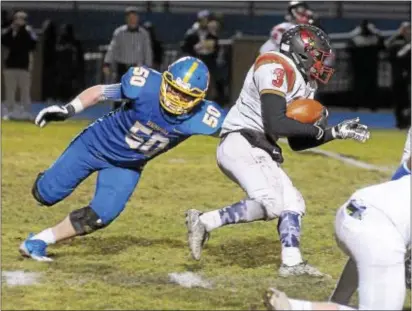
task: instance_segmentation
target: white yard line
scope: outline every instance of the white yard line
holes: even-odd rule
[[[361,161],[353,159],[335,152],[323,150],[319,148],[313,148],[308,150],[302,151],[306,153],[311,153],[324,156],[335,159],[347,164],[364,169],[368,170],[377,171],[384,173],[393,173],[395,169],[388,167],[380,166]],[[282,143],[287,143],[287,139],[280,139],[279,141]]]
[[[27,272],[19,270],[15,271],[2,271],[2,278],[7,285],[10,286],[26,286],[31,285],[38,284],[41,276],[41,273],[33,272]]]
[[[198,274],[191,272],[182,272],[180,273],[176,272],[174,273],[169,273],[169,281],[173,283],[175,283],[183,287],[190,288],[198,287],[205,288],[209,289],[213,287],[211,282],[207,280]]]

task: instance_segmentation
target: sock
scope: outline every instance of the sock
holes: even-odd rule
[[[406,175],[411,174],[411,172],[408,168],[407,165],[407,161],[404,161],[402,165],[398,168],[392,177],[391,180],[396,180]]]
[[[56,243],[54,234],[51,228],[44,230],[41,232],[35,235],[30,239],[32,240],[36,240],[34,239],[43,240],[47,245]]]
[[[295,212],[285,211],[280,214],[277,228],[282,246],[282,263],[288,266],[292,266],[301,263],[303,261],[299,247],[300,245],[300,239],[301,215]]]
[[[221,209],[205,213],[200,216],[200,221],[206,226],[206,230],[209,232],[219,227],[227,225],[239,223],[252,222],[257,220],[261,220],[265,219],[265,215],[264,210],[261,205],[257,202],[253,200],[247,199],[248,200],[243,200]]]
[[[289,298],[289,302],[292,310],[313,310],[312,307],[312,302],[309,301],[292,299]]]

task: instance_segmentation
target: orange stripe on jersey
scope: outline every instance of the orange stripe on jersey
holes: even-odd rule
[[[255,71],[261,66],[266,64],[275,63],[282,65],[286,73],[287,82],[288,88],[288,92],[292,91],[295,83],[296,77],[295,72],[292,66],[281,56],[271,53],[265,53],[258,57],[255,62],[254,67],[254,71]]]

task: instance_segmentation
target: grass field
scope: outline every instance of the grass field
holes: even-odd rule
[[[242,191],[219,171],[215,162],[215,150],[218,140],[214,138],[194,138],[158,158],[147,166],[140,183],[124,213],[107,228],[87,237],[79,238],[49,248],[55,259],[53,263],[40,263],[21,258],[18,253],[18,246],[29,232],[37,232],[56,223],[72,210],[87,205],[94,192],[94,175],[82,184],[67,200],[49,208],[39,208],[31,196],[31,186],[38,172],[48,167],[60,154],[69,142],[87,123],[82,121],[51,125],[41,130],[28,123],[2,122],[2,270],[12,271],[17,270],[43,273],[39,283],[31,286],[9,286],[2,282],[2,309],[60,310],[179,309],[203,310],[210,309],[263,309],[262,292],[269,285],[275,285],[293,297],[323,301],[329,296],[346,258],[335,244],[333,233],[333,221],[336,210],[354,190],[360,187],[387,179],[390,175],[356,168],[321,156],[293,153],[285,146],[285,169],[306,199],[308,215],[304,218],[302,244],[303,254],[311,263],[332,276],[333,280],[323,279],[299,278],[283,279],[276,277],[280,258],[280,247],[276,230],[276,222],[260,222],[224,228],[214,232],[200,262],[191,261],[186,244],[186,229],[184,223],[184,211],[189,208],[209,210],[237,201],[243,197]],[[352,156],[357,159],[384,166],[396,167],[400,158],[406,133],[397,131],[373,131],[371,141],[364,145],[351,142],[333,142],[323,148]],[[185,288],[169,282],[168,273],[194,271],[212,282],[213,288]]]

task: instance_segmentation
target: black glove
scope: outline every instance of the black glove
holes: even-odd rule
[[[71,117],[75,114],[75,110],[73,106],[69,104],[62,106],[56,105],[50,106],[41,110],[36,117],[35,122],[36,125],[40,127],[44,127],[48,122],[53,121],[63,121]]]
[[[359,117],[354,119],[344,121],[332,128],[332,134],[334,138],[339,139],[352,139],[361,142],[367,141],[370,137],[370,133],[367,126],[359,123]]]

